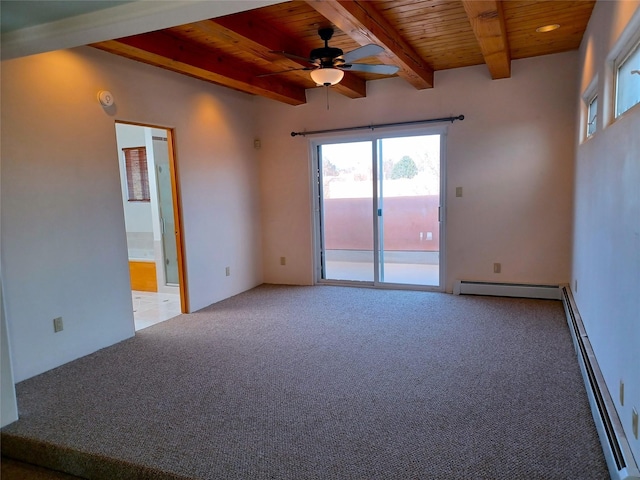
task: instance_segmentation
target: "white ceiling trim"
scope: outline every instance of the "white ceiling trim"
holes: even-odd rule
[[[241,1],[183,0],[149,1],[141,0],[107,9],[80,15],[40,25],[25,28],[2,34],[2,60],[73,47],[143,33],[262,7],[283,2],[280,0],[245,0]]]

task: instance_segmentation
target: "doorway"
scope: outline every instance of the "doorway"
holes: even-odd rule
[[[120,170],[133,304],[136,331],[188,311],[182,269],[181,234],[177,190],[176,171],[173,151],[172,130],[160,127],[116,122],[115,126]]]
[[[442,289],[442,247],[443,217],[442,172],[444,134],[440,132],[428,132],[420,134],[372,135],[367,138],[318,141],[312,144],[314,166],[317,173],[316,239],[317,243],[317,281],[321,283],[355,283],[389,287],[394,286]]]

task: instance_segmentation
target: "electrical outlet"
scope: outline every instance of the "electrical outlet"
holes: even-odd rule
[[[501,273],[501,263],[494,263],[493,265],[493,269],[494,273]]]
[[[63,321],[62,317],[57,317],[53,319],[53,324],[54,332],[57,333],[63,330]]]
[[[622,380],[620,380],[619,391],[620,406],[624,406],[624,381]]]
[[[282,256],[284,257],[280,257],[280,264],[281,266],[285,266],[286,264],[286,257]]]
[[[231,275],[230,268],[231,267],[227,267],[226,266],[225,271],[226,276],[230,276]]]
[[[637,439],[639,438],[638,425],[639,420],[638,419],[638,413],[636,409],[637,408],[633,408],[632,413],[632,432],[635,438]]]

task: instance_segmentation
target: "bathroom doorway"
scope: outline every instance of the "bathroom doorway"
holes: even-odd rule
[[[135,324],[137,331],[188,311],[185,293],[182,265],[181,235],[175,163],[173,154],[172,131],[162,127],[116,122],[116,134],[126,232]]]

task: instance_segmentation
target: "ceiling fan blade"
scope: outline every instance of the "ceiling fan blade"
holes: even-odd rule
[[[297,60],[295,61],[310,63],[315,65],[317,62],[305,57],[303,57],[285,52],[286,51],[270,51],[269,53],[281,55],[293,60]]]
[[[351,63],[351,62],[359,59],[377,55],[385,50],[384,48],[376,44],[369,44],[358,48],[343,55],[344,62],[347,63]]]
[[[399,69],[399,67],[393,65],[373,64],[359,64],[356,63],[352,64],[346,64],[339,67],[345,70],[386,75],[392,75],[396,73]]]
[[[254,76],[257,78],[281,74],[290,72],[299,71],[304,71],[313,70],[316,68],[308,67],[301,67],[303,68],[285,70],[281,71],[274,72],[270,72]]]

